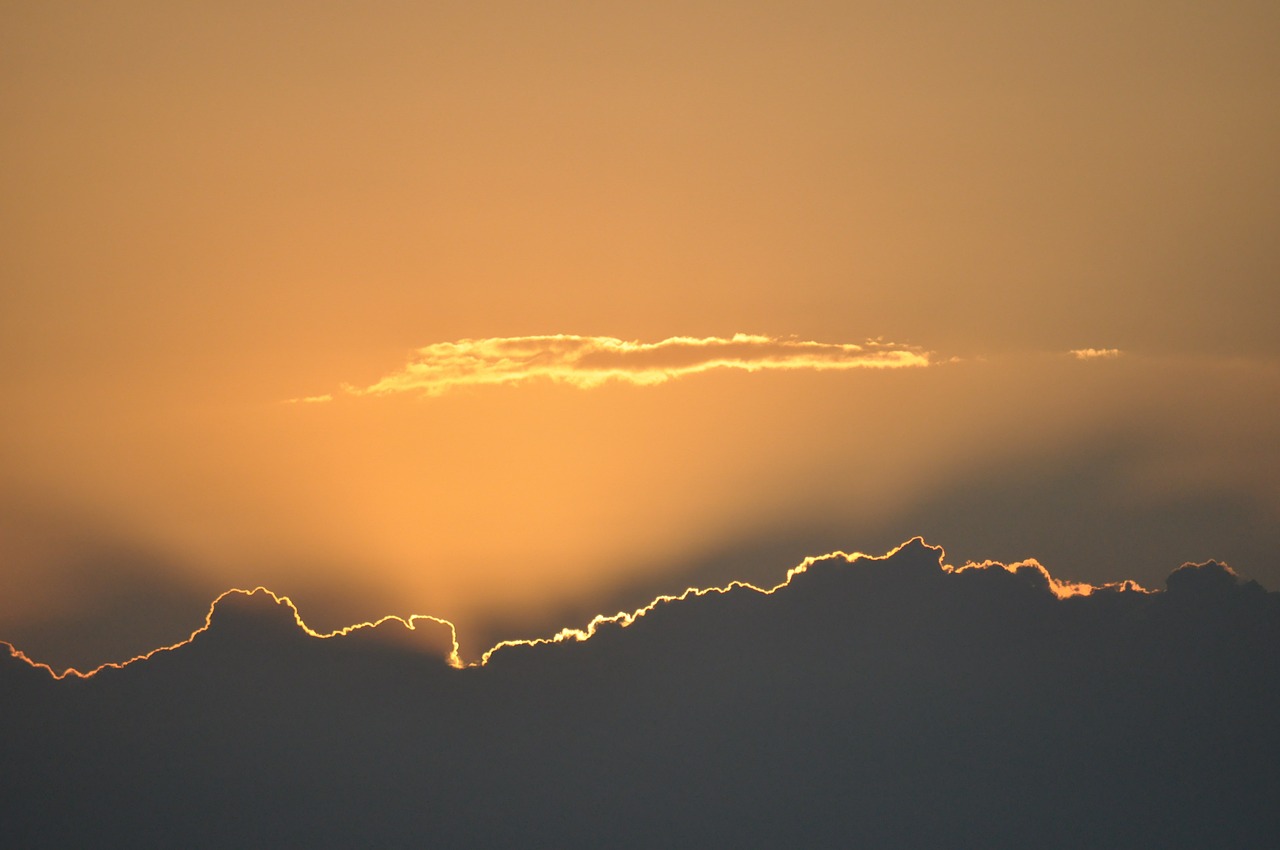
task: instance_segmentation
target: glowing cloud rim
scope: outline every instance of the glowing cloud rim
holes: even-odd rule
[[[671,337],[652,344],[603,336],[555,335],[487,338],[437,343],[417,349],[405,366],[366,387],[343,386],[347,393],[361,397],[416,392],[435,397],[458,387],[518,384],[540,380],[591,390],[611,381],[649,387],[689,375],[720,369],[747,371],[829,371],[930,366],[930,353],[913,346],[879,341],[860,343],[829,343],[739,333],[729,337]],[[326,396],[311,396],[300,401],[328,401]]]
[[[0,640],[0,650],[34,668],[43,670],[57,680],[69,678],[88,679],[105,669],[119,669],[183,647],[210,629],[218,605],[228,597],[239,595],[249,597],[261,595],[287,608],[296,626],[309,637],[323,639],[342,637],[365,630],[372,630],[389,623],[396,623],[408,630],[416,630],[419,621],[448,629],[452,650],[442,659],[453,669],[484,667],[495,653],[511,647],[529,647],[566,642],[582,642],[591,639],[601,627],[613,625],[628,627],[663,605],[712,594],[724,594],[737,590],[771,595],[788,587],[794,579],[821,561],[842,559],[851,566],[859,561],[875,562],[888,561],[909,545],[919,544],[936,554],[938,570],[944,574],[955,574],[975,570],[1002,570],[1015,574],[1026,569],[1040,574],[1048,591],[1059,600],[1074,596],[1088,596],[1099,590],[1113,590],[1149,594],[1154,592],[1130,580],[1095,585],[1059,580],[1034,558],[1007,564],[992,560],[955,567],[945,562],[945,551],[917,536],[894,548],[882,556],[838,550],[826,554],[806,557],[801,563],[787,570],[782,581],[767,589],[744,581],[731,581],[727,585],[702,588],[690,587],[678,594],[661,595],[635,611],[596,615],[584,628],[565,628],[548,637],[503,640],[488,649],[474,662],[461,658],[456,626],[450,621],[440,617],[417,614],[406,617],[387,615],[375,621],[358,623],[328,632],[319,632],[308,626],[291,599],[260,586],[251,590],[235,588],[223,592],[211,604],[202,625],[185,639],[121,662],[110,662],[86,671],[70,668],[58,671],[48,664],[33,659],[8,641]]]

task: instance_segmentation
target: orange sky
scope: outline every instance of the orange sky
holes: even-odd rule
[[[1182,560],[1216,557],[1277,588],[1280,271],[1273,225],[1280,216],[1280,12],[1273,3],[1118,3],[276,3],[3,4],[0,8],[0,527],[0,636],[61,663],[96,663],[186,635],[221,589],[265,584],[292,597],[318,629],[389,613],[433,613],[457,620],[464,645],[644,601],[644,593],[734,577],[774,579],[803,555],[834,548],[880,552],[918,532],[947,548],[950,560],[1037,557],[1063,579],[1159,581]],[[740,332],[784,345],[865,346],[869,339],[930,357],[927,365],[891,370],[718,366],[650,386],[611,377],[593,389],[540,374],[437,392],[350,393],[423,368],[423,349],[475,340],[569,335],[653,344],[678,337],[729,341]],[[1119,349],[1120,357],[1075,358],[1083,349]]]

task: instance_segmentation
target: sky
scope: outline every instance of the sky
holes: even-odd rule
[[[1181,562],[1218,559],[1269,588],[1280,588],[1280,336],[1280,251],[1273,236],[1280,209],[1280,9],[1270,2],[425,3],[0,3],[0,637],[57,666],[113,662],[187,636],[222,590],[263,585],[290,596],[320,630],[392,614],[448,617],[471,659],[500,639],[545,633],[686,588],[743,579],[771,584],[805,556],[837,550],[883,553],[916,534],[946,548],[948,562],[1038,559],[1059,579],[1097,583],[1131,579],[1156,588]]]

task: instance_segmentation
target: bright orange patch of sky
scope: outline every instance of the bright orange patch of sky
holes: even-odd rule
[[[866,6],[841,2],[318,6],[134,1],[9,7],[0,12],[0,398],[0,634],[57,663],[88,665],[126,657],[183,636],[221,590],[265,584],[289,595],[324,627],[419,611],[456,621],[464,648],[641,605],[658,591],[769,577],[805,556],[837,548],[882,551],[919,532],[966,560],[1038,558],[1066,580],[1159,582],[1180,561],[1220,558],[1274,586],[1280,510],[1276,449],[1280,439],[1275,222],[1280,215],[1280,9],[1261,2]],[[514,372],[473,347],[494,341],[560,340]],[[871,359],[929,369],[862,369]]]

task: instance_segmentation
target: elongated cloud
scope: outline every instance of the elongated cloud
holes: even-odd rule
[[[536,380],[549,380],[590,390],[612,380],[639,385],[655,385],[683,376],[719,369],[736,369],[751,372],[767,370],[811,370],[820,371],[927,366],[929,354],[915,347],[884,342],[848,343],[824,343],[736,333],[732,338],[673,337],[654,343],[621,340],[613,337],[560,335],[475,339],[433,344],[416,350],[415,357],[400,370],[365,388],[347,387],[348,392],[359,395],[379,395],[409,392],[437,395],[461,386],[515,384]]]
[[[1099,349],[1093,348],[1083,348],[1081,349],[1073,349],[1069,353],[1079,360],[1112,359],[1120,357],[1123,353],[1120,349],[1114,348]]]

